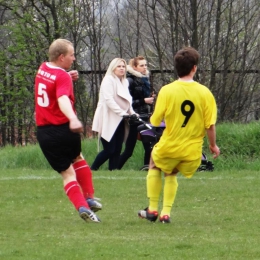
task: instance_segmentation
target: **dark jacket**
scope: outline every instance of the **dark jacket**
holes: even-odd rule
[[[147,71],[146,75],[144,75],[139,72],[135,70],[129,65],[127,67],[127,79],[129,82],[129,91],[133,99],[132,106],[135,112],[139,114],[140,115],[144,114],[148,114],[150,111],[150,107],[149,105],[145,103],[144,98],[150,97],[151,92],[150,85],[149,76],[149,72]]]

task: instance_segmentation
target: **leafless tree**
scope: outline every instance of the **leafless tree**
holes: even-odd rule
[[[81,76],[75,87],[78,114],[85,126],[85,135],[87,135],[97,103],[100,83],[110,60],[116,57],[121,57],[127,60],[138,55],[143,55],[147,58],[151,72],[153,86],[158,90],[165,84],[177,78],[174,68],[173,59],[176,52],[184,46],[193,46],[202,54],[196,79],[210,88],[216,97],[219,114],[219,121],[233,121],[246,122],[259,118],[260,98],[259,62],[260,58],[260,0],[112,0],[108,1],[100,0],[0,0],[0,31],[2,36],[0,40],[0,75],[2,80],[0,84],[0,131],[2,139],[2,145],[31,142],[34,134],[34,127],[33,86],[35,71],[41,62],[47,59],[47,50],[50,43],[55,39],[61,37],[70,39],[74,44],[77,59],[74,68],[81,72]],[[156,70],[157,74],[152,72]]]

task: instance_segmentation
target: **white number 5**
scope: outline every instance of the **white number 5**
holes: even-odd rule
[[[38,93],[37,102],[39,106],[43,107],[47,107],[49,104],[49,100],[46,90],[46,85],[41,83],[39,83],[38,89]]]

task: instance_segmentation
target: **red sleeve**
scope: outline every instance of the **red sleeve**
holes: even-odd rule
[[[61,96],[65,95],[69,97],[70,98],[72,98],[73,94],[73,85],[71,77],[67,72],[63,71],[61,71],[61,72],[57,78],[56,79],[56,97],[57,99]]]

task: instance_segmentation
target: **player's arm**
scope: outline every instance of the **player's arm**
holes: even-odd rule
[[[211,153],[215,155],[212,157],[216,158],[218,157],[220,153],[220,149],[219,148],[216,144],[216,130],[215,125],[217,118],[217,108],[215,99],[212,93],[207,89],[207,94],[206,92],[207,98],[206,97],[207,103],[207,105],[205,111],[205,127],[206,129],[209,142],[209,148]]]
[[[62,112],[68,119],[70,124],[70,128],[72,132],[79,132],[77,133],[83,132],[83,128],[82,124],[79,120],[72,107],[70,99],[65,95],[58,97],[58,101],[59,107]]]
[[[216,132],[215,125],[211,125],[208,129],[206,129],[209,142],[209,148],[212,154],[214,155],[213,158],[217,158],[218,157],[220,153],[220,149],[219,148],[216,144]]]
[[[156,103],[153,115],[151,116],[150,121],[153,126],[159,126],[164,118],[165,114],[166,106],[166,100],[165,95],[162,88],[159,93]]]

